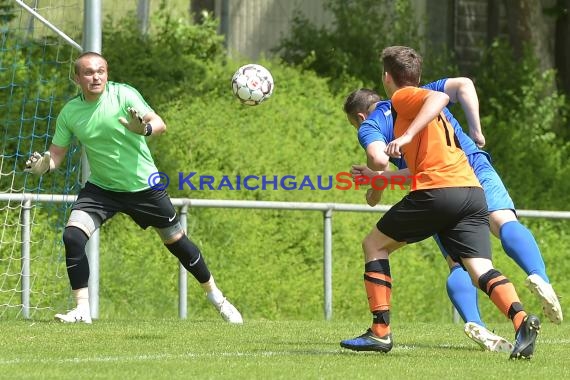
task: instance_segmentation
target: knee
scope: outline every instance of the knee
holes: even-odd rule
[[[366,236],[362,241],[361,245],[362,249],[366,256],[371,250],[375,249],[374,248],[374,245],[372,239],[368,236]]]
[[[372,234],[368,234],[362,242],[362,247],[366,261],[374,260],[379,259],[387,259],[390,251],[388,242],[387,241]]]
[[[480,289],[488,295],[492,294],[492,291],[497,284],[494,283],[503,276],[500,272],[493,268],[489,270],[477,278],[477,284]]]
[[[63,240],[66,250],[66,257],[79,257],[83,256],[88,238],[86,234],[80,229],[76,227],[65,227],[63,234]]]
[[[513,210],[507,209],[502,210],[498,210],[491,212],[489,217],[490,223],[490,230],[496,237],[500,238],[500,233],[503,226],[504,225],[509,222],[518,221],[517,217]]]
[[[87,235],[80,229],[76,227],[71,226],[64,229],[63,236],[63,241],[66,247],[69,246],[76,246],[85,245],[88,240]]]

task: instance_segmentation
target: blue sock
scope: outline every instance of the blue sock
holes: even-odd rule
[[[550,282],[546,273],[545,265],[538,246],[534,237],[530,231],[518,221],[511,221],[502,225],[500,229],[500,239],[504,250],[510,258],[511,258],[525,271],[527,275],[537,274],[548,283]]]
[[[481,319],[478,306],[477,288],[474,287],[468,274],[461,266],[457,265],[452,268],[448,277],[446,285],[448,295],[452,303],[460,315],[464,322],[473,322],[485,327],[485,325]]]

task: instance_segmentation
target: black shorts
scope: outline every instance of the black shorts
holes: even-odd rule
[[[377,223],[377,227],[382,233],[399,242],[415,243],[437,234],[442,244],[449,255],[454,261],[460,262],[460,258],[484,258],[491,259],[489,220],[487,205],[483,190],[478,187],[452,187],[426,190],[419,190],[411,192],[389,210]]]
[[[178,223],[178,217],[176,211],[167,194],[164,190],[156,190],[150,189],[137,192],[116,192],[103,189],[91,183],[87,182],[85,186],[80,192],[76,201],[72,206],[72,210],[80,210],[96,216],[100,219],[100,223],[102,224],[119,212],[129,215],[138,225],[144,229],[150,226],[158,228],[164,228],[169,227]]]

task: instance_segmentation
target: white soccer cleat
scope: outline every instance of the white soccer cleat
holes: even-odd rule
[[[532,274],[525,279],[525,284],[530,291],[539,298],[542,304],[544,314],[550,319],[550,321],[556,324],[560,324],[563,320],[562,310],[558,298],[551,285],[545,281],[537,274]]]
[[[84,305],[79,305],[74,309],[70,310],[67,314],[56,314],[54,317],[55,319],[64,323],[82,323],[91,324],[92,322],[89,305],[88,304]]]
[[[239,311],[227,300],[219,290],[215,290],[206,294],[208,300],[214,305],[221,315],[224,320],[230,323],[235,324],[242,324],[243,320],[241,315]]]
[[[484,327],[473,322],[467,322],[464,327],[464,331],[467,336],[485,350],[493,352],[506,353],[511,353],[513,349],[513,345],[508,341],[500,336],[493,333]]]
[[[228,300],[224,298],[223,302],[217,307],[223,319],[228,322],[234,324],[243,324],[243,319],[240,313]]]

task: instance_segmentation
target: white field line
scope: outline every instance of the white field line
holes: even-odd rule
[[[343,351],[339,350],[321,351],[323,350],[305,351],[285,351],[279,352],[275,351],[253,352],[218,352],[196,353],[191,352],[178,354],[155,354],[143,355],[121,356],[98,356],[86,358],[68,358],[56,359],[32,358],[0,359],[0,365],[29,364],[55,364],[78,363],[109,362],[138,362],[162,360],[173,360],[193,358],[239,357],[262,357],[285,356],[293,356],[310,354],[313,355],[324,355],[337,354]]]
[[[139,362],[163,360],[174,360],[194,358],[209,358],[232,357],[269,357],[284,356],[323,355],[354,354],[372,354],[370,355],[378,354],[373,352],[369,353],[366,352],[358,353],[340,348],[337,350],[310,350],[288,351],[239,352],[217,352],[195,353],[191,352],[176,354],[153,354],[122,356],[97,356],[82,358],[63,358],[59,359],[37,358],[28,358],[0,359],[0,365],[37,364],[63,364],[72,363],[121,362],[127,363],[132,362]],[[400,345],[391,351],[405,351],[417,349],[413,346]]]
[[[195,353],[191,352],[176,354],[155,354],[141,355],[119,356],[96,356],[85,358],[64,358],[60,359],[30,358],[0,359],[0,366],[5,365],[34,364],[57,364],[78,363],[117,362],[121,363],[153,361],[162,360],[175,360],[193,358],[248,357],[264,357],[316,355],[336,355],[341,354],[368,355],[377,355],[377,353],[371,352],[362,352],[358,353],[340,348],[336,350],[310,350],[288,351],[237,352],[215,352]],[[570,344],[570,339],[539,339],[538,344],[541,345],[545,344],[550,345]],[[399,345],[393,348],[392,352],[422,349],[422,347],[411,345]],[[471,347],[471,345],[447,345],[443,344],[435,347],[446,348],[462,348]]]

